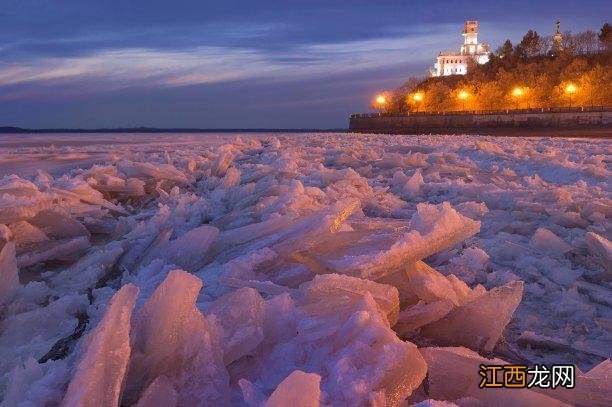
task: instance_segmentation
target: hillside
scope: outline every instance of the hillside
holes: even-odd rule
[[[599,34],[599,43],[568,43],[564,51],[553,53],[548,46],[536,46],[544,41],[533,31],[528,32],[520,43],[513,47],[509,40],[492,55],[487,64],[471,66],[467,75],[459,75],[421,79],[411,78],[402,86],[385,94],[386,102],[385,111],[392,113],[403,113],[411,111],[487,110],[520,108],[607,105],[612,104],[612,54],[610,44],[609,24],[605,24]],[[577,33],[573,39],[585,37],[584,33]],[[565,38],[572,38],[569,32]]]

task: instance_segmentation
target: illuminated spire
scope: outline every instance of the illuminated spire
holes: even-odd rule
[[[560,29],[560,20],[556,20],[556,31],[552,38],[552,51],[553,55],[554,55],[563,50],[563,46],[562,42],[563,40],[562,35]]]

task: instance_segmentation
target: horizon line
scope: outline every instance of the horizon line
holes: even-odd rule
[[[274,132],[276,133],[283,132],[348,132],[348,128],[251,128],[204,128],[190,127],[186,128],[178,127],[172,127],[164,128],[140,126],[136,127],[80,128],[26,128],[15,126],[0,126],[0,134],[6,134],[17,133],[21,134],[64,133],[163,133],[167,132],[180,133],[216,133],[214,132],[225,133],[256,132]]]

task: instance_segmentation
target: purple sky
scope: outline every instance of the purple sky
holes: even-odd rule
[[[293,1],[289,0],[215,1],[38,0],[6,0],[0,10],[0,124],[27,127],[79,127],[83,128],[136,126],[229,128],[284,127],[319,128],[346,127],[348,113],[367,111],[369,99],[378,91],[399,86],[408,76],[424,76],[439,50],[458,50],[464,19],[480,20],[480,38],[495,48],[508,38],[516,43],[530,27],[542,34],[550,34],[558,17],[564,30],[599,29],[610,13],[609,2],[605,1],[408,1]]]

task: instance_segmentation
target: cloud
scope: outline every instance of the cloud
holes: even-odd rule
[[[251,79],[265,79],[277,81],[287,81],[398,66],[421,61],[426,65],[436,53],[431,51],[449,41],[444,34],[414,33],[400,36],[363,40],[316,44],[297,45],[289,49],[267,51],[259,49],[232,47],[213,47],[209,46],[186,48],[175,51],[160,49],[132,48],[104,50],[81,56],[31,58],[20,62],[0,62],[0,87],[5,87],[36,83],[47,86],[63,86],[66,92],[87,93],[145,86],[175,87]],[[4,97],[16,98],[16,93],[5,93]],[[77,82],[79,87],[70,87]]]
[[[313,0],[292,2],[289,8],[283,1],[265,0],[258,2],[241,1],[208,7],[192,0],[171,8],[162,0],[151,0],[146,6],[111,0],[103,3],[85,4],[77,0],[66,0],[60,6],[50,0],[24,0],[9,3],[0,17],[0,100],[31,97],[37,84],[36,98],[52,91],[56,96],[112,91],[135,87],[179,87],[250,79],[283,82],[319,77],[420,64],[422,68],[418,75],[423,75],[439,50],[459,50],[461,19],[453,6],[416,1],[399,5],[392,1],[380,1],[373,7],[369,1],[353,1],[350,5]],[[497,22],[480,16],[484,31],[483,39],[494,45],[508,35],[508,26],[499,21],[499,12],[495,11]],[[494,10],[483,0],[474,0],[483,13],[490,15]],[[29,92],[20,91],[18,87],[27,85]],[[457,8],[464,2],[455,0]]]

